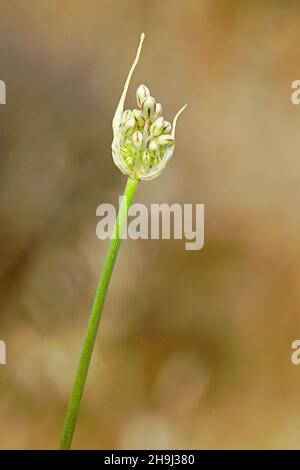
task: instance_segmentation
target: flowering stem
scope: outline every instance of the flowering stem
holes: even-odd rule
[[[124,194],[115,225],[113,235],[110,242],[104,264],[104,266],[97,289],[87,329],[87,331],[77,369],[74,383],[69,403],[63,432],[60,445],[60,450],[68,450],[71,446],[82,396],[94,346],[105,300],[113,270],[116,260],[121,242],[122,235],[128,215],[128,210],[133,200],[140,181],[129,177],[125,188]]]

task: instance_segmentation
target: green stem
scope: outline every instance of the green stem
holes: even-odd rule
[[[113,270],[121,242],[122,235],[128,215],[128,210],[133,200],[140,181],[129,177],[127,182],[119,212],[115,225],[113,235],[110,242],[103,269],[97,289],[87,329],[87,331],[77,369],[74,383],[69,403],[63,432],[60,445],[60,450],[68,450],[71,446],[82,396],[94,346],[106,296]]]

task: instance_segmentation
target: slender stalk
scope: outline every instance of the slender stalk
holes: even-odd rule
[[[104,304],[110,281],[120,245],[123,231],[128,214],[128,210],[133,200],[140,181],[129,177],[124,192],[124,197],[120,206],[114,229],[113,235],[109,245],[102,272],[97,289],[89,321],[86,335],[81,353],[73,387],[69,403],[63,432],[60,445],[60,450],[68,450],[71,446],[82,396],[85,384],[95,342]]]

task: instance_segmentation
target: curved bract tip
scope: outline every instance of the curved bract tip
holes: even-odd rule
[[[177,120],[180,115],[185,109],[187,106],[187,104],[186,104],[178,111],[173,120],[172,129],[172,136],[175,137],[175,133]]]
[[[126,80],[122,94],[117,108],[113,119],[113,128],[114,132],[116,131],[120,123],[122,113],[124,108],[124,104],[126,97],[127,91],[134,71],[138,63],[144,39],[145,39],[145,35],[143,32],[140,37],[140,40],[136,55]]]

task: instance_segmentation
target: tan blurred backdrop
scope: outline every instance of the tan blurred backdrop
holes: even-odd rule
[[[185,101],[190,106],[179,122],[175,157],[160,179],[140,185],[137,202],[205,203],[205,248],[198,252],[184,251],[184,241],[126,241],[122,246],[106,304],[74,442],[74,448],[102,449],[167,448],[300,448],[300,368],[291,364],[291,342],[300,338],[300,183],[300,107],[290,104],[291,82],[300,78],[300,7],[298,1],[168,0],[137,1],[83,0],[0,0],[0,78],[7,83],[7,105],[0,108],[0,338],[7,343],[7,366],[0,366],[0,449],[56,449],[61,433],[66,406],[94,292],[107,244],[96,239],[96,207],[103,202],[117,203],[126,181],[111,161],[111,120],[141,32],[146,32],[145,47],[126,102],[132,108],[136,86],[144,82],[163,104],[165,117],[170,119]]]

